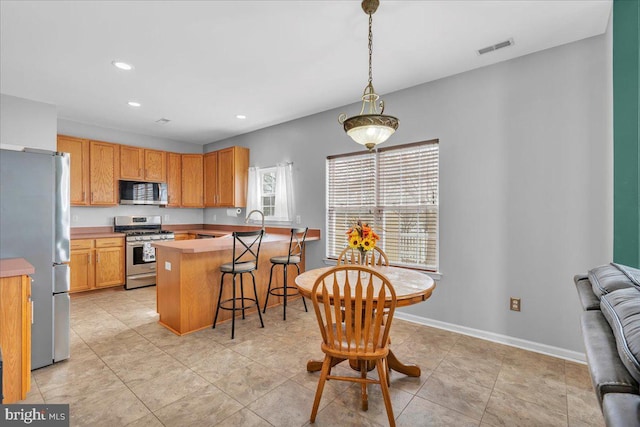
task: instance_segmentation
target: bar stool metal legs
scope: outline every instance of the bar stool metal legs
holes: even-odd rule
[[[245,297],[244,294],[243,273],[240,273],[240,298],[236,298],[236,278],[237,274],[233,274],[232,285],[232,298],[222,300],[222,295],[224,288],[224,278],[227,273],[223,273],[221,277],[220,288],[217,305],[212,328],[215,329],[219,312],[220,309],[232,311],[232,326],[231,339],[234,339],[235,331],[235,325],[236,311],[242,311],[242,319],[245,319],[245,310],[256,305],[261,327],[264,327],[264,325],[260,310],[257,294],[254,272],[248,272],[251,274],[253,281],[253,285],[254,297]],[[231,307],[225,306],[223,305],[228,303],[231,303]],[[237,302],[240,302],[240,307],[237,307]]]
[[[283,320],[286,320],[287,300],[288,296],[293,296],[298,295],[298,291],[294,287],[294,292],[288,292],[289,288],[287,282],[287,269],[288,265],[295,265],[299,275],[300,273],[300,269],[298,264],[277,263],[273,263],[271,269],[267,293],[263,310],[263,313],[266,313],[268,301],[270,295],[278,296],[283,298]],[[273,269],[278,265],[283,265],[283,286],[276,287],[272,288]],[[306,313],[308,311],[305,298],[301,296]]]

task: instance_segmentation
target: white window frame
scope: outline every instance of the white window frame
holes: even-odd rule
[[[354,220],[360,219],[369,223],[381,238],[377,245],[387,254],[392,265],[401,266],[437,272],[439,267],[439,142],[438,139],[416,143],[387,147],[371,153],[361,152],[327,157],[326,181],[327,219],[326,257],[333,260],[347,244],[346,231]]]
[[[265,221],[273,221],[277,220],[275,215],[268,215],[265,208],[264,201],[265,197],[270,197],[273,201],[273,205],[269,207],[271,207],[274,214],[275,212],[275,187],[276,171],[276,167],[271,167],[267,168],[258,168],[258,175],[260,184],[259,189],[260,205],[260,209],[265,215]],[[273,175],[273,185],[274,193],[265,193],[264,191],[265,183],[264,179],[265,175]]]

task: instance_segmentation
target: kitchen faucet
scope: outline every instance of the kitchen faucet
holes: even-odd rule
[[[260,210],[256,210],[253,210],[248,213],[245,220],[245,223],[248,223],[250,218],[253,213],[259,213],[261,216],[261,227],[263,231],[264,229],[264,224],[265,220],[264,213]]]

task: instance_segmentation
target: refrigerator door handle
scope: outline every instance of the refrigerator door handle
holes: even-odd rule
[[[53,156],[55,168],[55,207],[54,205],[55,223],[54,262],[59,263],[70,262],[70,159],[68,153],[57,153]]]

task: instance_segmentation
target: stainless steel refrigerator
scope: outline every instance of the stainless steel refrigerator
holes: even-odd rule
[[[69,155],[39,150],[20,151],[0,150],[0,258],[24,258],[34,266],[35,272],[32,276],[32,294],[33,306],[31,367],[36,369],[70,357],[70,300],[69,296],[70,218],[70,183]]]

